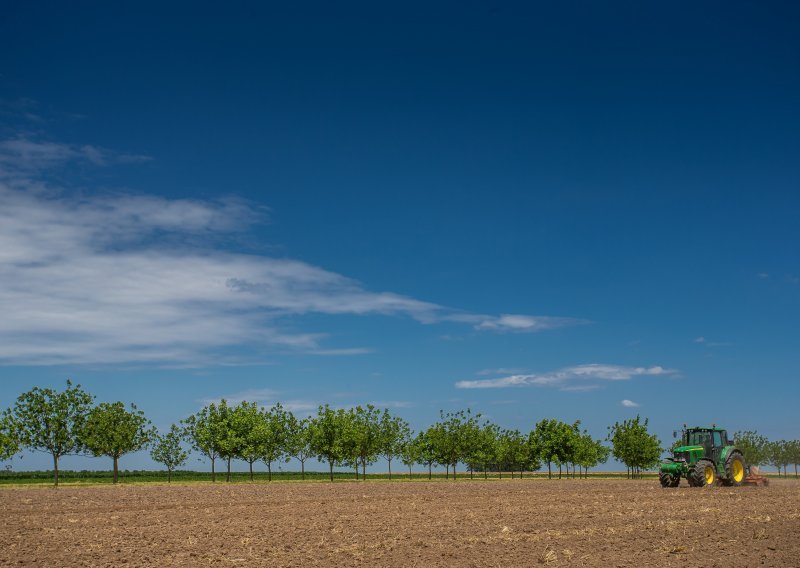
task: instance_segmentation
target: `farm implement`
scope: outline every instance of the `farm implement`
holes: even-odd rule
[[[686,428],[684,424],[680,446],[674,448],[673,458],[667,458],[660,466],[659,479],[662,487],[678,487],[682,478],[686,479],[690,486],[697,487],[719,484],[727,486],[752,485],[767,485],[767,479],[759,474],[757,468],[748,468],[742,453],[727,436],[727,431],[715,426]]]

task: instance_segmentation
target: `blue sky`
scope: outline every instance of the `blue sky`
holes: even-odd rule
[[[136,8],[86,3],[6,6],[0,34],[0,408],[34,385],[61,387],[68,376],[102,399],[135,402],[162,429],[220,397],[283,403],[303,415],[325,401],[337,406],[372,403],[390,407],[419,429],[435,421],[439,411],[471,407],[506,427],[529,430],[539,418],[579,419],[599,438],[611,423],[641,413],[665,441],[681,422],[722,423],[732,430],[755,429],[771,438],[797,438],[800,203],[800,41],[796,33],[800,10],[795,3],[715,2],[643,6],[637,3],[507,4],[464,2],[435,4],[258,5],[137,4]],[[15,467],[48,467],[46,456],[26,455]],[[123,467],[150,467],[147,456],[126,459]],[[103,467],[101,462],[75,458],[66,466]]]

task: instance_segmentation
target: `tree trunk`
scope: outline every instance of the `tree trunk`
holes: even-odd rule
[[[58,488],[59,479],[58,458],[54,453],[53,457],[54,463],[54,486]]]
[[[171,471],[173,470],[169,469],[168,470],[168,483],[171,483]]]
[[[304,480],[305,476],[304,467],[304,460],[301,460],[301,480]]]
[[[485,480],[488,479],[487,469],[485,465],[484,466],[483,471]]]
[[[329,462],[330,480],[332,482],[334,481],[333,466],[333,460],[330,460]]]
[[[432,462],[429,462],[429,480],[433,479],[432,478]]]
[[[355,466],[355,478],[357,482],[359,479],[359,468],[358,461],[356,461]]]
[[[250,479],[251,483],[254,479],[253,472],[253,461],[249,461],[249,467]]]
[[[230,482],[231,480],[231,458],[230,455],[227,459],[227,469],[226,482]]]
[[[212,483],[215,482],[215,458],[211,458],[211,462],[212,467],[211,471],[212,477]]]
[[[449,464],[446,464],[446,480],[449,480]]]
[[[453,463],[453,479],[455,482],[456,478],[456,463]]]
[[[391,463],[391,458],[387,458],[388,464],[389,480],[393,479],[392,478]]]
[[[271,474],[271,461],[269,461],[268,463],[267,461],[268,471],[268,480],[270,483],[272,479]]]
[[[551,463],[552,462],[548,461],[548,479],[552,479],[552,474]]]
[[[413,479],[412,478],[412,466],[413,465],[409,464],[409,480]]]
[[[114,455],[113,460],[113,482],[115,485],[118,481],[118,457]]]
[[[562,465],[563,464],[559,463],[559,476],[558,478],[559,480],[562,479]]]
[[[362,480],[366,481],[366,463],[365,458],[362,458]]]

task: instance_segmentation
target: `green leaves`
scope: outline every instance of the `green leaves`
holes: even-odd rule
[[[615,423],[609,430],[608,439],[612,444],[612,452],[615,458],[625,464],[634,472],[653,467],[658,463],[662,450],[660,441],[657,436],[649,434],[647,429],[648,420],[641,421],[638,414],[635,419],[626,420],[622,423]]]
[[[58,460],[64,455],[81,453],[85,448],[81,435],[81,430],[85,422],[93,401],[93,397],[81,389],[80,385],[75,386],[68,380],[66,390],[58,392],[52,389],[35,387],[19,396],[13,410],[13,424],[17,442],[30,449],[50,453],[54,462],[54,484],[58,485]]]
[[[20,446],[18,436],[12,415],[9,411],[5,411],[0,417],[0,462],[11,458],[20,451]]]
[[[125,454],[143,449],[148,445],[157,433],[142,411],[132,404],[130,410],[126,410],[123,402],[101,403],[89,412],[80,432],[83,443],[87,450],[95,456],[107,456],[113,458],[118,458]]]
[[[748,465],[761,465],[770,462],[769,442],[766,437],[760,435],[755,431],[738,431],[733,434],[734,444],[742,453]]]
[[[156,435],[150,453],[153,460],[164,465],[168,471],[168,482],[171,482],[171,475],[174,470],[185,464],[188,458],[188,452],[183,449],[182,442],[184,437],[184,433],[183,429],[173,423],[168,433],[161,435]]]

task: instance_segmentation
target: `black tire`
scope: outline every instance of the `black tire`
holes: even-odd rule
[[[659,480],[662,487],[667,488],[671,488],[678,487],[680,482],[680,476],[676,476],[665,472],[659,472]],[[673,463],[673,459],[666,459],[664,463]]]
[[[708,459],[699,459],[690,475],[693,481],[692,485],[696,487],[702,487],[715,484],[717,480],[717,472],[712,461]]]
[[[723,481],[723,484],[727,486],[738,486],[742,484],[746,476],[747,467],[743,455],[738,451],[734,451],[726,458],[725,467],[726,477]]]

